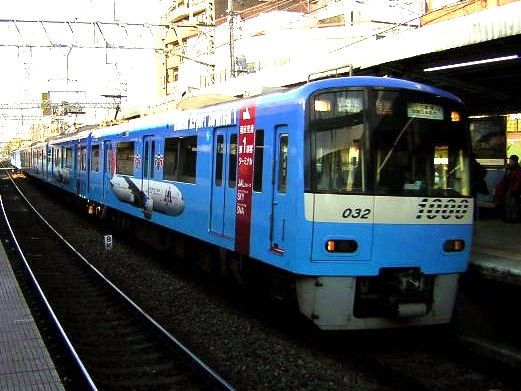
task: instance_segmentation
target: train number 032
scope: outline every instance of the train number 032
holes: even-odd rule
[[[364,219],[368,219],[370,214],[371,214],[371,209],[352,208],[348,208],[343,211],[342,216],[343,218]]]

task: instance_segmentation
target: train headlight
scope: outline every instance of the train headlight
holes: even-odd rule
[[[459,112],[454,111],[452,112],[451,113],[451,121],[454,122],[460,122],[461,120],[461,116]]]
[[[327,241],[325,245],[326,251],[332,253],[351,253],[355,252],[358,248],[358,243],[354,240],[332,240]]]
[[[460,252],[464,250],[465,248],[465,241],[461,239],[451,239],[453,240],[448,240],[444,242],[443,246],[443,250],[446,252]]]

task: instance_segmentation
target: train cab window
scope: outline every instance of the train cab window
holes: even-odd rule
[[[196,179],[197,145],[197,136],[191,136],[187,137],[165,138],[164,161],[163,176],[165,180],[170,180],[189,183],[195,183]]]
[[[366,179],[364,173],[364,141],[367,135],[365,131],[364,114],[365,107],[363,90],[347,90],[322,93],[315,96],[312,101],[311,128],[314,134],[313,140],[314,148],[314,165],[313,186],[317,191],[327,193],[357,193],[364,192],[366,188]]]
[[[99,172],[100,154],[100,146],[98,145],[94,145],[92,146],[91,157],[91,171],[95,172]]]
[[[254,175],[253,190],[258,192],[262,191],[262,181],[263,163],[264,141],[264,130],[258,129],[255,134],[255,148]]]
[[[116,173],[123,175],[133,175],[134,169],[134,152],[135,154],[134,142],[121,142],[116,144]]]
[[[229,164],[228,187],[233,188],[235,187],[236,183],[237,160],[237,134],[230,134],[230,145]]]
[[[466,196],[470,195],[468,161],[468,141],[465,122],[451,114],[461,111],[461,107],[451,101],[411,92],[386,90],[375,93],[375,120],[373,150],[375,165],[374,169],[375,191],[378,195],[449,197]]]
[[[362,155],[360,146],[363,129],[362,125],[350,126],[333,128],[326,132],[318,132],[316,136],[317,143],[316,158],[317,189],[322,190],[340,192],[354,192],[362,190]]]
[[[67,168],[72,169],[73,165],[73,153],[72,148],[68,147],[65,147],[64,150],[64,157],[65,155],[64,164],[64,168]]]

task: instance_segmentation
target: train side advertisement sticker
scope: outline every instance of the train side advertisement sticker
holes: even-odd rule
[[[247,106],[240,109],[238,145],[237,148],[237,178],[236,213],[235,240],[235,251],[248,256],[250,248],[251,201],[252,201],[253,182],[254,166],[255,140],[255,125],[256,115],[255,106]]]

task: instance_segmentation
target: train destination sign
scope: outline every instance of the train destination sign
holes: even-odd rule
[[[431,104],[421,103],[407,103],[407,113],[408,117],[409,117],[438,120],[443,120],[443,107]]]

